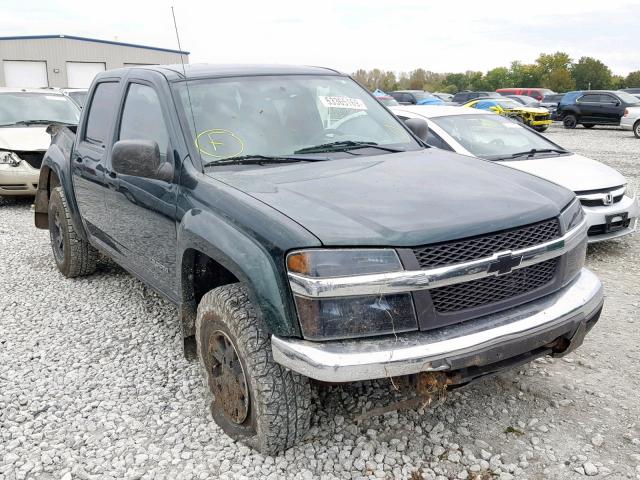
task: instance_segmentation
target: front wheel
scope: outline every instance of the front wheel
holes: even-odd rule
[[[309,380],[274,362],[271,349],[270,336],[259,320],[243,285],[232,284],[213,289],[203,296],[198,307],[196,322],[196,335],[198,355],[203,372],[205,383],[211,396],[211,413],[217,424],[234,440],[243,442],[265,454],[272,455],[292,447],[303,437],[309,427],[311,395]]]
[[[63,190],[60,186],[53,189],[49,200],[48,213],[48,224],[54,260],[59,271],[66,277],[71,278],[90,274],[94,272],[96,267],[97,251],[85,240],[80,237],[73,226],[66,198]]]
[[[577,122],[577,118],[573,115],[566,115],[563,120],[563,124],[564,128],[571,129],[572,129],[576,128]]]
[[[640,121],[637,121],[634,125],[633,127],[633,131],[635,136],[640,139]]]
[[[541,132],[547,131],[548,127],[547,125],[543,125],[541,126],[535,126],[533,127],[536,131]]]

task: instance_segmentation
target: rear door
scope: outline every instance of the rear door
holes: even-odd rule
[[[118,244],[118,248],[139,273],[171,297],[175,284],[176,227],[175,218],[176,183],[172,181],[167,181],[120,173],[114,170],[109,159],[106,175],[107,190],[106,203],[110,216],[108,231],[110,237]],[[114,143],[120,140],[152,140],[158,144],[162,160],[175,168],[172,146],[175,135],[166,106],[160,99],[163,94],[168,98],[168,93],[161,93],[162,86],[144,78],[144,73],[140,79],[133,74],[127,80],[124,100],[119,115],[113,138]]]
[[[86,119],[79,130],[75,148],[72,152],[71,159],[72,179],[77,203],[86,231],[92,236],[111,246],[111,243],[105,233],[108,220],[105,210],[105,165],[109,141],[120,96],[120,90],[121,84],[118,79],[105,79],[94,86],[89,100],[86,107]]]

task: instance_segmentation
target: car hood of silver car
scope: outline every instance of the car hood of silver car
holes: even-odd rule
[[[535,175],[563,186],[577,192],[609,188],[626,184],[624,176],[614,169],[602,163],[577,154],[571,154],[559,156],[542,157],[513,161],[500,161],[499,163]]]

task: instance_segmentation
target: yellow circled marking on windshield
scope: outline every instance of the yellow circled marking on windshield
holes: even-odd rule
[[[244,150],[244,142],[234,133],[228,130],[215,128],[203,131],[198,134],[195,140],[196,146],[201,154],[220,159],[232,158],[241,154]]]

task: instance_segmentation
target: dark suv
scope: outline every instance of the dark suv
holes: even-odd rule
[[[586,128],[591,128],[596,125],[618,125],[627,107],[640,105],[640,99],[626,92],[618,91],[592,90],[588,91],[576,91],[567,93],[558,104],[557,118],[562,121],[565,128],[573,129],[580,123]]]
[[[455,94],[452,99],[453,103],[463,104],[475,99],[480,98],[503,98],[500,94],[495,92],[481,91],[462,91]]]

